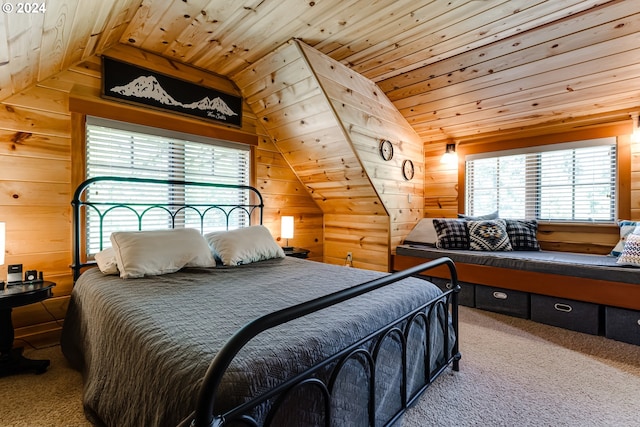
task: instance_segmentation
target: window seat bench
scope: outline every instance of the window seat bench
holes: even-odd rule
[[[398,246],[392,258],[392,269],[396,271],[433,259],[446,256],[455,262],[462,291],[459,298],[461,304],[517,316],[593,334],[603,333],[612,338],[640,345],[640,268],[617,265],[615,258],[609,256],[544,250],[540,251],[521,251],[495,252],[439,249],[428,245],[404,244]],[[446,269],[437,269],[430,272],[428,279],[439,285],[444,285],[449,277]]]

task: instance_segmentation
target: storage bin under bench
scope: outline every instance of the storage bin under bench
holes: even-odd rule
[[[418,245],[399,245],[393,258],[393,269],[398,270],[443,256],[449,257],[456,263],[459,282],[461,286],[460,304],[514,316],[594,335],[603,334],[608,338],[640,345],[640,269],[615,265],[615,258],[605,256],[547,251],[515,252],[487,252],[456,250],[444,250]],[[450,282],[448,272],[444,270],[432,272],[428,278],[443,289]]]
[[[620,341],[622,341],[637,345],[640,345],[640,311],[624,309],[616,307],[607,306],[605,309],[605,336]]]

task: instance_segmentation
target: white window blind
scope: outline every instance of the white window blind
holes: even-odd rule
[[[466,157],[466,211],[468,215],[481,215],[498,210],[500,217],[509,218],[588,222],[597,221],[614,221],[616,217],[616,142],[614,137],[524,149],[474,155]]]
[[[249,147],[240,144],[102,119],[88,117],[86,128],[86,177],[109,176],[164,179],[244,185],[249,185],[250,155]],[[93,189],[86,195],[90,202],[116,201],[154,204],[171,202],[191,204],[248,204],[249,195],[247,191],[234,189],[189,188],[186,194],[182,188],[166,185],[155,185],[143,193],[122,185],[100,183],[101,187]],[[87,244],[89,253],[94,253],[110,245],[109,238],[112,231],[139,230],[137,215],[130,209],[116,208],[105,217],[102,231],[99,226],[98,214],[89,210],[87,220]],[[171,219],[167,212],[157,208],[143,215],[142,229],[160,229],[169,227]],[[204,231],[227,229],[227,218],[221,211],[213,210],[204,218]],[[187,209],[176,218],[176,227],[189,227],[201,229],[201,216],[195,210]],[[245,225],[250,221],[242,211],[235,211],[229,218],[229,228],[237,228]]]

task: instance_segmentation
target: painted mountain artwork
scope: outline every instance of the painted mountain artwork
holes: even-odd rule
[[[118,61],[107,57],[103,57],[103,80],[102,97],[116,99],[131,103],[197,117],[240,127],[242,123],[242,98],[238,96],[227,94],[211,88],[201,86],[156,72]]]

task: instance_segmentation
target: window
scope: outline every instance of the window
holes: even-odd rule
[[[166,179],[245,185],[249,185],[250,148],[246,145],[185,134],[91,117],[87,117],[86,134],[86,177],[109,176]],[[92,202],[113,201],[116,196],[118,201],[143,203],[173,202],[192,204],[202,203],[231,204],[248,203],[249,193],[235,189],[224,190],[205,188],[190,189],[188,194],[173,186],[162,185],[145,194],[128,193],[121,188],[108,188],[109,183],[93,190],[86,197]],[[87,218],[87,247],[90,254],[102,249],[101,244],[108,245],[110,233],[117,230],[137,230],[139,226],[137,216],[130,210],[119,208],[112,211],[105,219],[101,234],[98,214],[89,210]],[[159,208],[143,216],[143,228],[169,228],[171,218]],[[206,214],[203,226],[205,232],[227,228],[226,216],[219,211]],[[176,221],[176,227],[191,227],[200,229],[201,221],[199,213],[187,209]],[[239,211],[229,217],[229,229],[244,226],[249,219]]]
[[[558,221],[614,221],[616,217],[616,138],[601,139],[474,155],[466,156],[466,211],[468,215],[481,215],[498,210],[501,217]]]

